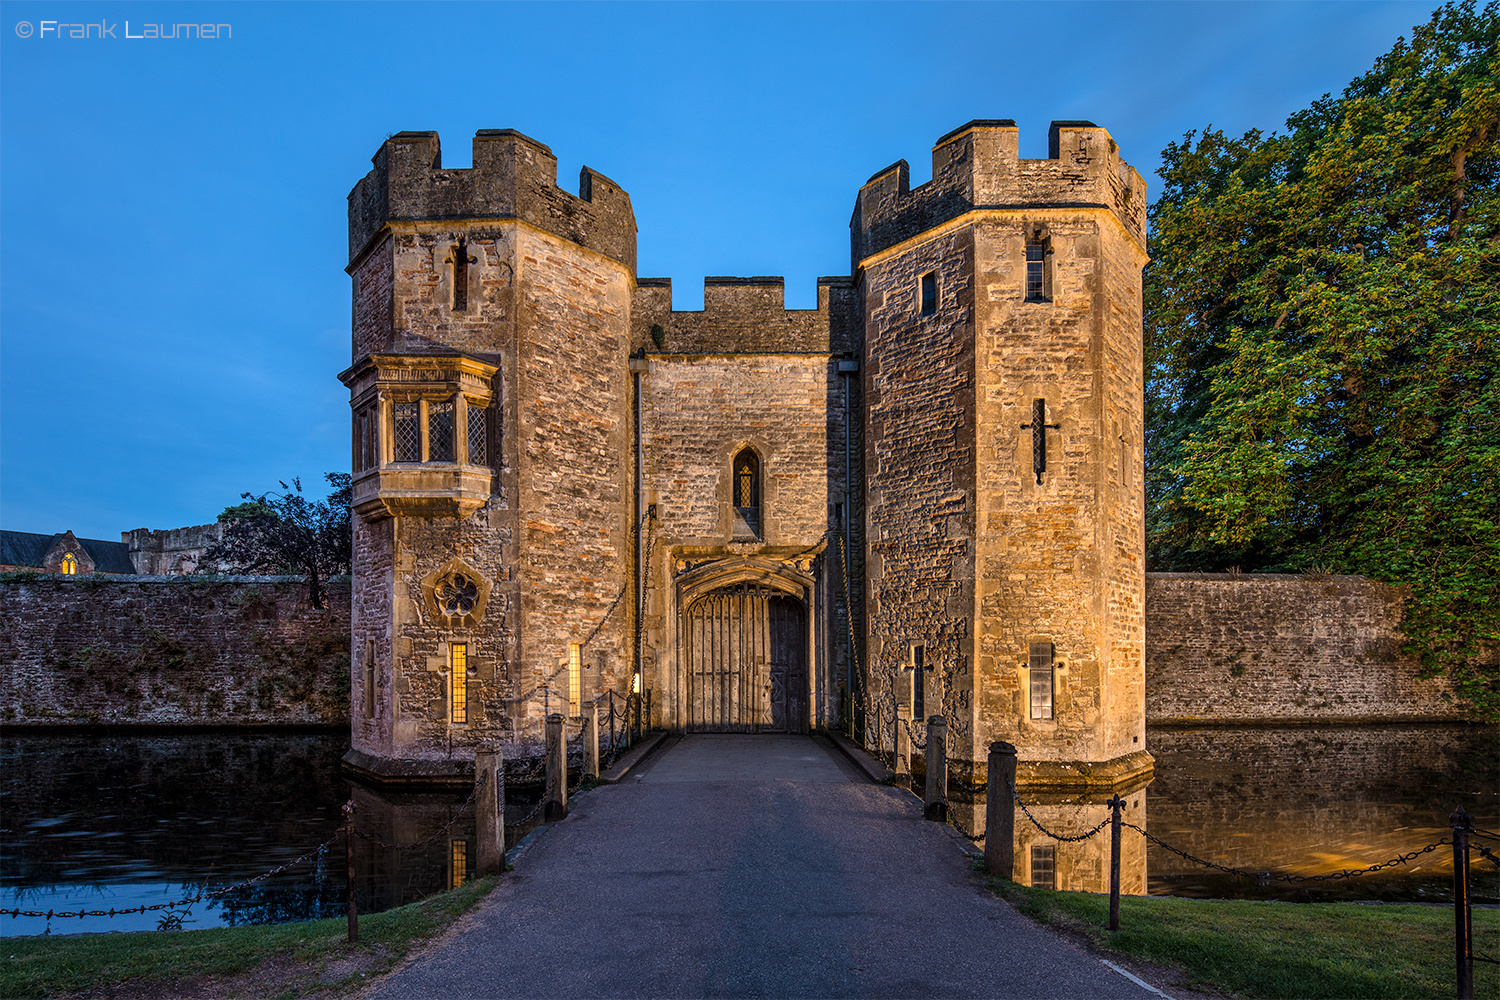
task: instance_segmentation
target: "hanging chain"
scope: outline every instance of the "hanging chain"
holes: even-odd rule
[[[127,909],[93,910],[81,909],[77,912],[37,911],[14,909],[0,910],[0,915],[54,918],[110,917],[172,909],[197,903],[205,899],[213,899],[264,880],[298,865],[323,853],[344,835],[342,827],[336,834],[313,849],[293,860],[236,884],[218,889],[201,891],[197,895],[173,902],[141,906]]]

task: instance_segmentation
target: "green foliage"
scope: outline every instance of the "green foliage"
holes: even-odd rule
[[[290,571],[306,574],[312,607],[324,609],[321,583],[334,575],[348,572],[352,558],[351,477],[345,473],[328,473],[324,476],[333,491],[320,502],[304,497],[299,479],[294,478],[290,486],[281,482],[284,493],[241,494],[247,502],[226,508],[218,521],[224,525],[222,540],[209,548],[203,557],[206,564],[226,563],[243,572]]]
[[[1453,913],[1451,907],[1183,899],[1164,897],[1121,896],[1119,932],[1108,932],[1108,895],[1031,889],[1006,880],[989,879],[990,888],[1036,921],[1086,937],[1095,948],[1140,960],[1174,966],[1186,971],[1190,988],[1220,991],[1248,998],[1393,998],[1450,996],[1454,988]],[[1500,912],[1477,909],[1473,913],[1475,940],[1488,943],[1500,935]],[[1475,962],[1475,996],[1493,996],[1500,987],[1500,968]]]
[[[1462,701],[1479,718],[1500,719],[1500,390],[1500,119],[1500,10],[1469,4],[1441,8],[1336,99],[1326,97],[1288,119],[1286,134],[1229,136],[1210,128],[1164,150],[1163,193],[1152,209],[1151,263],[1146,271],[1148,557],[1154,570],[1349,571],[1412,587],[1401,627],[1429,677],[1449,671]]]

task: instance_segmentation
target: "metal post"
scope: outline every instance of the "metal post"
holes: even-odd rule
[[[546,757],[544,821],[549,822],[559,821],[567,815],[566,797],[567,793],[567,764],[564,719],[561,714],[554,713],[547,716],[545,727]]]
[[[941,715],[933,715],[928,719],[926,757],[926,792],[924,804],[924,818],[937,822],[946,822],[948,811],[946,799],[947,777],[947,761],[946,748],[947,722]]]
[[[1015,813],[1014,800],[1011,790],[1014,785],[1017,762],[1017,749],[1007,742],[997,741],[990,744],[987,767],[986,822],[984,854],[986,869],[990,874],[1014,880],[1014,833]]]
[[[894,775],[898,782],[904,785],[910,785],[910,757],[911,753],[910,736],[910,728],[911,712],[910,707],[903,704],[897,706],[894,739]]]
[[[346,891],[347,940],[350,945],[358,942],[358,916],[357,911],[352,819],[356,808],[355,801],[351,798],[341,807],[345,817]]]
[[[475,770],[476,834],[477,838],[476,873],[480,876],[500,874],[504,868],[504,776],[503,759],[496,744],[485,744],[476,749]]]
[[[1457,1000],[1474,1000],[1473,980],[1472,925],[1471,905],[1468,888],[1469,850],[1469,832],[1472,828],[1472,818],[1460,804],[1450,816],[1453,832],[1455,932],[1455,952],[1457,971]]]
[[[615,740],[615,720],[616,716],[615,699],[615,693],[612,688],[609,693],[610,702],[609,709],[610,743],[611,753],[614,753],[616,749]]]
[[[1124,801],[1117,793],[1109,802],[1111,809],[1111,851],[1110,874],[1110,906],[1109,929],[1113,931],[1119,931],[1119,902],[1121,838],[1121,812]]]
[[[583,714],[583,734],[584,752],[583,777],[597,783],[599,776],[599,746],[598,709],[596,705],[585,710]]]

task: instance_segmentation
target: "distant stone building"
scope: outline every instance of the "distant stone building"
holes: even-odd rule
[[[678,731],[806,731],[846,724],[870,746],[891,747],[896,729],[942,713],[952,724],[951,757],[980,767],[992,739],[1018,745],[1024,782],[1067,787],[1118,783],[1148,774],[1144,709],[1141,269],[1145,262],[1146,186],[1105,130],[1085,121],[1053,123],[1047,160],[1020,160],[1013,121],[971,121],[935,144],[932,181],[911,189],[904,160],[876,174],[859,191],[851,224],[853,276],[820,278],[815,309],[785,310],[782,278],[707,278],[702,311],[674,310],[670,279],[636,277],[635,215],[626,192],[586,167],[576,197],[557,188],[552,151],[514,130],[479,131],[470,169],[442,169],[437,134],[405,131],[386,140],[349,198],[354,364],[340,376],[351,391],[355,512],[351,762],[371,774],[437,772],[482,741],[535,742],[548,711],[573,715],[612,692],[649,691],[652,723]]]
[[[141,528],[122,532],[120,542],[78,538],[70,531],[52,535],[0,530],[0,572],[40,572],[62,574],[160,575],[165,576],[232,572],[234,568],[221,560],[211,565],[203,562],[207,550],[222,539],[222,524],[210,524],[161,530]]]

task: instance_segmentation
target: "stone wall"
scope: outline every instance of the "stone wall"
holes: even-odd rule
[[[347,725],[349,674],[349,586],[333,583],[326,589],[327,611],[308,607],[305,584],[285,578],[239,578],[231,582],[183,578],[102,578],[38,576],[0,582],[0,720],[5,726],[146,725]]]
[[[1445,678],[1417,680],[1418,662],[1400,652],[1403,638],[1397,630],[1406,589],[1356,577],[1148,573],[1146,595],[1146,714],[1150,723],[1351,722],[1441,721],[1463,719],[1450,700],[1452,688]]]
[[[209,548],[223,541],[223,523],[216,523],[159,530],[140,528],[122,533],[122,540],[128,547],[131,561],[138,575],[178,575],[199,572],[228,572],[234,567],[222,560],[213,566],[202,566],[203,557]]]

